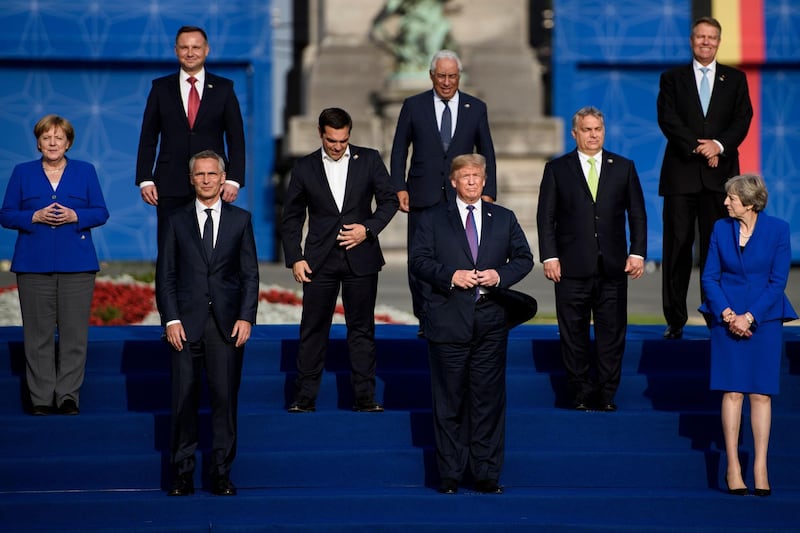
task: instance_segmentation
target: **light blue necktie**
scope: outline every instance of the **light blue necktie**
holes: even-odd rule
[[[703,74],[700,85],[699,93],[703,114],[706,115],[710,100],[711,93],[710,90],[710,84],[707,75],[710,69],[707,67],[701,67],[700,69]]]
[[[451,141],[452,129],[452,120],[450,111],[447,100],[442,100],[444,107],[441,119],[440,135],[445,153],[448,149]]]

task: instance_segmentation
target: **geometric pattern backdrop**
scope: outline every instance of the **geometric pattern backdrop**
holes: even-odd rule
[[[634,160],[644,189],[648,219],[648,259],[661,261],[662,198],[658,196],[659,173],[666,142],[657,124],[656,103],[660,73],[668,68],[690,62],[689,34],[692,17],[692,1],[644,0],[607,2],[603,0],[554,0],[555,21],[553,51],[553,112],[568,124],[574,112],[584,105],[596,105],[606,116],[606,148]],[[731,9],[756,4],[763,19],[763,50],[744,67],[758,74],[749,78],[751,96],[756,113],[746,142],[756,142],[757,146],[750,147],[755,156],[749,166],[743,162],[742,172],[756,172],[764,176],[770,194],[767,213],[788,220],[792,227],[792,250],[794,263],[800,261],[800,164],[794,155],[800,144],[800,0],[741,1],[720,3],[727,11],[715,16],[721,20],[723,28],[720,56],[731,51],[723,48],[739,41],[727,22]],[[565,146],[571,148],[575,143],[566,127]],[[760,84],[753,88],[753,78]],[[721,63],[732,63],[720,57]]]
[[[271,95],[271,22],[269,1],[160,2],[156,1],[130,2],[87,0],[3,0],[0,15],[0,130],[0,195],[4,192],[14,165],[40,157],[32,131],[36,121],[47,113],[56,113],[70,120],[77,131],[74,144],[67,156],[91,162],[96,167],[110,215],[108,223],[92,232],[100,260],[152,260],[156,257],[155,209],[143,202],[135,185],[135,162],[143,110],[152,79],[177,71],[178,65],[174,52],[175,33],[181,25],[198,25],[208,33],[210,49],[207,65],[208,71],[233,79],[245,123],[247,157],[246,184],[235,204],[252,211],[259,255],[265,261],[273,258],[275,245],[271,178],[274,159]],[[0,229],[0,258],[11,258],[16,232]]]

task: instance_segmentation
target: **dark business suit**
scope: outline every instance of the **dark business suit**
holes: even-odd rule
[[[196,195],[190,183],[188,164],[190,157],[203,150],[210,149],[223,156],[227,163],[227,179],[245,186],[245,141],[243,123],[238,100],[231,80],[214,75],[206,71],[203,92],[194,126],[190,129],[180,92],[180,72],[153,80],[143,117],[137,157],[136,178],[137,187],[142,181],[154,181],[159,196],[158,211],[159,218],[169,210],[192,201]]]
[[[284,204],[281,232],[286,266],[290,268],[299,260],[306,260],[312,272],[312,281],[303,285],[303,306],[297,362],[296,400],[313,404],[319,388],[328,341],[328,336],[340,284],[347,326],[353,388],[356,402],[374,401],[375,373],[374,310],[378,276],[384,261],[377,235],[382,231],[397,211],[398,202],[385,167],[377,151],[351,145],[343,205],[340,211],[335,201],[326,177],[320,149],[298,160],[293,169]],[[343,224],[359,223],[370,229],[368,238],[349,251],[338,245],[337,236]],[[306,216],[308,216],[308,233],[303,247],[302,236]],[[373,198],[377,206],[373,211]]]
[[[156,284],[158,308],[164,323],[180,319],[187,338],[182,351],[172,351],[172,440],[171,459],[177,475],[193,472],[198,439],[197,414],[202,370],[205,366],[211,398],[212,424],[211,477],[228,476],[236,451],[237,396],[240,381],[243,347],[236,348],[231,334],[237,319],[255,323],[258,301],[259,275],[255,243],[250,212],[223,202],[215,246],[210,261],[205,255],[193,202],[172,213],[165,222],[164,238],[158,255]]]
[[[740,70],[717,63],[714,83],[707,114],[703,115],[693,67],[692,63],[666,71],[661,76],[657,107],[659,125],[667,140],[660,176],[659,195],[664,197],[663,222],[662,293],[664,316],[669,325],[678,328],[684,325],[688,317],[686,301],[692,266],[692,256],[696,219],[699,229],[699,249],[701,270],[704,264],[714,223],[717,219],[726,217],[724,184],[730,177],[739,174],[739,161],[738,148],[746,137],[753,113],[745,74]],[[715,139],[725,147],[716,168],[709,167],[705,157],[692,152],[698,145],[698,139]]]
[[[434,91],[430,90],[405,99],[398,120],[394,137],[391,156],[391,169],[392,183],[397,191],[408,191],[409,203],[407,241],[410,248],[417,227],[419,214],[427,208],[455,198],[455,190],[450,183],[450,168],[453,158],[459,155],[476,152],[486,157],[486,183],[483,194],[493,198],[497,197],[495,153],[489,127],[486,103],[459,90],[459,106],[454,135],[446,153],[442,144],[434,104]],[[422,318],[422,308],[428,288],[418,283],[410,272],[409,277],[414,313],[417,317]],[[413,147],[410,165],[406,174],[409,147]]]
[[[619,383],[627,322],[627,275],[624,271],[628,255],[646,256],[647,227],[643,194],[633,161],[603,150],[596,201],[592,197],[576,149],[546,164],[540,188],[537,220],[541,261],[558,258],[561,268],[561,281],[554,284],[562,354],[571,388],[576,398],[585,399],[597,394],[603,403],[612,403]],[[592,361],[589,330],[592,313],[594,317],[596,352],[596,379],[591,378]],[[630,233],[630,249],[626,235],[626,215]]]
[[[460,214],[455,201],[435,207],[423,213],[409,253],[409,265],[413,273],[433,287],[429,299],[425,302],[424,329],[428,341],[433,395],[434,428],[440,477],[460,480],[468,467],[476,480],[498,480],[503,466],[506,402],[505,379],[507,339],[509,328],[532,317],[536,311],[536,300],[508,288],[522,279],[533,268],[533,258],[526,238],[513,213],[498,205],[481,202],[481,229],[477,260],[473,260]],[[453,287],[451,283],[455,270],[496,269],[500,278],[500,286],[487,289],[489,293],[476,302],[476,290]]]

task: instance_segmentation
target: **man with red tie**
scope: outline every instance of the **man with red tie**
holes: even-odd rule
[[[188,177],[188,161],[194,154],[209,149],[223,156],[227,164],[227,180],[223,186],[222,199],[232,203],[237,197],[239,188],[245,185],[245,142],[242,116],[232,81],[206,72],[204,65],[210,49],[204,29],[192,26],[182,26],[176,34],[175,52],[181,67],[178,73],[153,80],[143,117],[137,157],[136,182],[144,202],[157,207],[160,237],[165,215],[176,208],[191,202],[195,195]]]

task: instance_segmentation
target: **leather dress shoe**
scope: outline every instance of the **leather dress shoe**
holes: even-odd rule
[[[608,412],[616,412],[618,408],[616,404],[612,402],[608,401],[610,402],[604,402],[599,405],[598,408],[599,411]]]
[[[76,403],[73,399],[69,398],[65,399],[59,408],[59,413],[63,415],[79,415],[80,411]]]
[[[456,494],[458,490],[458,483],[456,479],[450,478],[442,478],[439,487],[438,492],[442,494]]]
[[[474,485],[474,489],[478,492],[486,494],[503,494],[503,490],[496,480],[485,479],[483,480],[477,480]]]
[[[42,405],[34,405],[31,410],[31,414],[35,416],[44,416],[52,414],[52,410],[50,406]]]
[[[663,339],[674,340],[681,339],[683,334],[683,327],[667,326],[663,334]]]
[[[237,494],[237,489],[229,477],[225,476],[217,476],[212,481],[212,493],[216,495],[223,496],[233,496]]]
[[[287,411],[290,413],[304,413],[315,412],[315,406],[313,402],[299,401],[294,401],[290,406]]]
[[[364,402],[358,402],[353,406],[353,410],[357,412],[384,412],[384,407],[374,401],[366,401]]]
[[[181,474],[176,477],[168,494],[170,496],[186,496],[194,493],[193,475],[188,473],[184,474]]]
[[[590,409],[588,402],[585,398],[581,397],[576,397],[572,404],[573,409],[577,411],[589,411]]]

